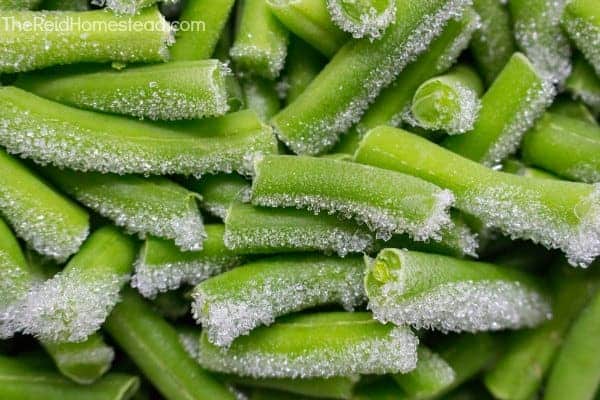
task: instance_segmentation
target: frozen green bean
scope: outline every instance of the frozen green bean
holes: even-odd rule
[[[600,52],[599,48],[600,42],[600,8],[595,0],[572,0],[567,3],[562,18],[562,24],[571,39],[594,68],[597,75],[600,75]]]
[[[282,82],[285,90],[285,101],[286,105],[295,100],[318,74],[325,64],[324,58],[320,54],[301,39],[296,37],[292,37],[288,49],[288,54]]]
[[[296,395],[303,399],[310,398],[345,399],[353,398],[352,394],[359,378],[358,376],[344,377],[316,378],[301,379],[281,378],[264,378],[260,379],[242,378],[234,376],[230,376],[228,380],[244,387],[270,389],[277,390],[290,395]],[[253,392],[256,397],[256,388]],[[271,396],[266,398],[274,400]],[[263,391],[267,395],[267,391]]]
[[[571,99],[564,97],[558,97],[554,102],[548,110],[549,112],[577,119],[588,122],[592,124],[597,125],[598,123],[595,118],[592,112],[586,105],[586,104],[580,101]]]
[[[359,2],[351,0],[327,0],[327,5],[332,21],[340,28],[344,31],[351,33],[354,38],[368,37],[372,40],[379,39],[388,27],[395,21],[396,15],[396,0],[368,0]]]
[[[216,175],[207,175],[198,180],[191,180],[186,184],[189,188],[200,194],[201,198],[201,207],[210,214],[225,220],[230,206],[236,202],[247,202],[250,198],[250,183],[242,177],[236,174],[220,174]]]
[[[565,86],[567,91],[576,99],[579,99],[592,109],[593,112],[597,114],[600,113],[600,79],[590,64],[577,52],[573,61],[573,70],[571,74],[567,79]]]
[[[556,176],[542,170],[535,168],[529,167],[522,163],[522,162],[515,159],[508,159],[503,162],[502,167],[502,171],[505,172],[515,174],[520,176],[537,178],[548,179],[559,179]]]
[[[266,122],[267,121],[280,110],[280,101],[279,94],[277,90],[277,84],[270,80],[257,76],[252,76],[248,77],[242,77],[241,82],[241,86],[246,107],[256,112],[260,119]]]
[[[118,14],[126,14],[135,15],[140,13],[144,11],[144,9],[150,8],[154,6],[159,3],[159,0],[104,0],[106,8]],[[162,0],[166,3],[173,3],[177,0]]]
[[[86,11],[90,10],[90,5],[87,0],[43,0],[40,5],[40,9],[44,10],[65,11]]]
[[[347,376],[358,374],[379,374],[407,372],[415,368],[417,360],[417,339],[408,328],[383,325],[372,319],[369,313],[328,312],[322,313],[284,317],[271,326],[257,328],[248,335],[239,337],[227,350],[209,343],[207,331],[203,331],[200,341],[198,360],[202,366],[210,370],[258,378],[297,378]]]

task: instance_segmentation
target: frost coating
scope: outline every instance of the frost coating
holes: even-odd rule
[[[383,10],[378,10],[372,5],[366,10],[361,10],[360,16],[358,21],[345,10],[344,3],[349,3],[351,7],[356,5],[354,2],[345,0],[327,0],[327,7],[332,20],[339,28],[352,34],[353,38],[358,38],[367,37],[371,40],[379,39],[389,25],[395,23],[396,13],[396,4],[395,0],[391,0]]]
[[[468,47],[474,32],[481,28],[481,18],[477,13],[473,12],[467,15],[471,15],[468,23],[462,28],[460,33],[456,36],[452,42],[438,58],[436,64],[436,72],[441,73],[449,69],[456,61],[464,50]],[[457,20],[461,18],[453,18]]]
[[[158,2],[157,0],[92,0],[92,4],[96,2],[102,3],[99,5],[105,5],[107,9],[111,10],[119,14],[128,14],[132,15],[137,13],[144,8],[150,7]],[[162,0],[163,3],[168,4],[173,4],[177,2],[174,0]]]
[[[277,78],[284,67],[285,61],[287,54],[287,43],[281,41],[276,48],[267,50],[256,46],[245,44],[237,43],[232,46],[229,53],[231,58],[235,60],[246,59],[252,59],[254,58],[266,61],[266,70],[264,74],[272,79]]]
[[[563,25],[569,36],[576,44],[586,58],[594,68],[596,72],[596,74],[600,76],[600,27],[593,24],[578,17],[571,16],[563,18]]]

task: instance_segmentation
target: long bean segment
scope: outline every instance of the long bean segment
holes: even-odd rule
[[[462,13],[469,1],[464,0],[439,0],[415,3],[407,0],[400,0],[397,4],[397,17],[395,22],[379,40],[372,42],[367,39],[355,40],[347,43],[326,66],[299,97],[270,120],[279,137],[290,149],[299,154],[317,154],[326,151],[338,141],[339,135],[357,122],[382,89],[390,84],[403,69],[420,54],[425,51],[433,40],[440,35],[449,19]]]
[[[123,301],[117,305],[107,320],[105,327],[110,335],[135,363],[165,398],[171,400],[188,399],[193,400],[214,399],[233,400],[234,396],[224,386],[203,370],[188,355],[181,344],[176,330],[153,311],[151,307],[138,295],[132,290],[126,290],[123,295]]]
[[[600,79],[590,64],[578,53],[575,57],[573,63],[573,70],[566,82],[566,90],[570,92],[575,99],[579,99],[592,109],[596,114],[600,113]]]
[[[414,94],[411,110],[411,115],[416,125],[431,130],[442,130],[451,135],[464,133],[472,130],[481,106],[480,97],[483,91],[483,84],[475,71],[466,65],[460,65],[445,74],[428,80],[421,85]]]
[[[211,214],[224,220],[226,219],[229,207],[236,202],[247,202],[250,198],[250,183],[239,175],[233,174],[220,174],[218,175],[208,175],[199,180],[190,181],[187,186],[201,195],[201,207]]]
[[[236,64],[241,69],[268,79],[276,79],[283,68],[287,52],[288,33],[279,22],[271,13],[265,0],[243,0],[239,5],[234,43],[230,51],[230,55]]]
[[[576,0],[567,2],[562,19],[563,26],[570,38],[584,55],[594,68],[597,75],[600,75],[600,10],[597,3],[593,0]]]
[[[273,324],[277,317],[316,306],[328,304],[340,304],[350,311],[364,301],[363,285],[364,265],[359,257],[338,258],[312,255],[277,257],[255,261],[204,281],[196,287],[193,293],[193,315],[206,331],[210,342],[218,346],[228,346],[239,336],[246,335],[258,326]]]
[[[453,202],[452,193],[418,179],[402,174],[389,173],[385,170],[328,158],[281,156],[266,156],[255,162],[255,175],[252,187],[252,204],[270,207],[291,207],[304,208],[317,213],[321,211],[339,214],[346,218],[353,218],[365,224],[381,238],[389,239],[393,233],[408,233],[410,237],[416,240],[425,240],[429,238],[439,238],[440,229],[450,224],[448,209]],[[393,203],[388,200],[395,199]]]
[[[153,298],[159,293],[177,289],[183,284],[195,285],[211,276],[219,274],[241,263],[243,259],[240,252],[228,249],[223,242],[224,226],[216,224],[205,225],[207,236],[201,251],[182,252],[172,241],[165,240],[150,236],[146,240],[135,263],[135,273],[132,279],[132,284],[143,296]]]
[[[468,134],[449,137],[444,140],[443,145],[453,151],[459,154],[489,166],[499,163],[506,157],[516,151],[525,132],[532,127],[537,119],[550,104],[554,97],[555,91],[551,83],[538,73],[534,66],[521,53],[516,53],[511,58],[500,74],[481,99],[481,110],[472,130]]]
[[[93,172],[83,173],[51,167],[45,169],[44,173],[60,188],[75,198],[87,207],[112,220],[117,226],[121,226],[131,233],[136,233],[142,238],[151,235],[172,240],[183,250],[201,250],[206,235],[202,218],[197,206],[200,196],[165,178],[159,177],[144,178],[133,175],[124,175],[104,174]]]
[[[203,331],[200,343],[198,360],[205,368],[215,371],[255,377],[285,377],[298,378],[344,376],[359,374],[378,374],[407,372],[415,368],[417,360],[417,339],[408,328],[383,325],[372,319],[369,313],[328,312],[324,313],[291,316],[281,319],[272,326],[258,328],[246,336],[239,337],[227,350],[209,343],[207,331]]]
[[[252,111],[244,111],[217,118],[186,122],[173,126],[162,126],[73,108],[50,101],[13,87],[0,87],[0,142],[9,152],[16,153],[43,164],[51,163],[57,166],[83,171],[96,171],[106,173],[178,174],[200,176],[207,173],[238,171],[243,174],[250,172],[247,159],[257,153],[273,153],[277,151],[276,140],[270,128],[261,123]]]
[[[239,104],[242,100],[235,97],[233,77],[229,68],[218,60],[173,62],[159,65],[133,67],[120,70],[92,69],[88,71],[69,73],[43,72],[23,75],[15,85],[40,96],[72,106],[105,112],[128,115],[155,120],[172,120],[202,118],[222,115],[229,111],[231,107]]]
[[[63,261],[77,251],[89,233],[89,217],[85,211],[55,191],[18,161],[0,149],[0,205],[0,213],[13,228],[18,236],[24,239],[30,247],[41,254]]]
[[[565,252],[571,264],[585,266],[592,262],[600,253],[600,194],[597,186],[547,179],[527,178],[492,170],[455,154],[420,137],[398,129],[381,127],[371,131],[363,140],[354,158],[360,162],[418,176],[454,192],[457,208],[480,219],[485,226],[497,228],[514,238],[528,239],[550,248],[558,248]]]
[[[367,273],[365,279],[365,288],[369,301],[369,309],[373,311],[374,317],[384,323],[390,321],[398,325],[409,324],[417,328],[438,329],[444,331],[462,331],[473,332],[504,329],[516,329],[535,326],[551,316],[551,308],[547,297],[542,287],[532,278],[517,271],[486,263],[455,259],[445,256],[394,249],[383,249],[375,259],[367,261]]]
[[[61,11],[17,11],[7,12],[5,16],[10,17],[12,22],[0,24],[0,73],[10,73],[28,71],[58,65],[86,62],[104,63],[113,61],[126,63],[141,62],[160,62],[169,59],[168,47],[172,42],[172,32],[169,24],[156,8],[152,8],[132,16],[117,16],[112,13],[102,10],[79,12]],[[38,29],[26,30],[27,26],[54,27],[54,30]],[[139,25],[152,27],[152,29],[130,29]],[[129,29],[109,30],[115,26],[122,26]],[[56,29],[62,26],[68,26],[72,29]],[[95,28],[83,30],[86,25]],[[72,21],[79,22],[75,26]]]
[[[525,136],[521,150],[523,159],[526,162],[568,179],[590,183],[600,182],[600,129],[597,125],[576,119],[555,114],[547,113]]]
[[[339,220],[336,216],[324,215],[317,215],[305,210],[278,208],[266,208],[234,203],[229,209],[225,224],[224,242],[228,249],[245,254],[259,254],[318,251],[328,253],[336,253],[343,257],[350,253],[358,253],[367,251],[374,245],[375,239],[369,231],[349,221]]]
[[[327,4],[330,15],[334,23],[344,31],[351,33],[354,38],[368,37],[372,40],[379,39],[388,27],[396,18],[396,0],[369,0],[360,2],[344,0],[327,0]]]
[[[19,323],[25,333],[33,335],[45,341],[81,342],[99,329],[112,309],[119,300],[119,292],[129,278],[135,255],[135,244],[131,239],[112,227],[105,227],[95,231],[84,244],[79,252],[70,260],[65,269],[29,292],[22,305],[22,313]]]

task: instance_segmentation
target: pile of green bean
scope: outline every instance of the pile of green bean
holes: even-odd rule
[[[0,400],[280,400],[323,399],[372,400],[482,399],[519,400],[590,400],[600,398],[600,356],[596,354],[600,328],[600,197],[600,0],[52,0],[0,0]]]

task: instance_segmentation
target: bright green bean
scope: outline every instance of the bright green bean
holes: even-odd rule
[[[558,179],[557,177],[545,171],[534,168],[529,167],[517,160],[513,159],[508,159],[503,162],[502,167],[502,171],[513,174],[526,177],[540,178],[545,179]]]
[[[365,298],[363,290],[364,264],[360,257],[337,258],[313,255],[287,255],[252,262],[204,281],[194,289],[192,310],[194,317],[207,333],[209,341],[218,346],[228,346],[239,336],[246,335],[259,326],[273,324],[277,317],[321,305],[340,304],[348,311],[362,304]]]
[[[330,312],[304,315],[296,315],[283,318],[270,327],[259,327],[246,336],[239,337],[227,350],[209,343],[207,332],[203,331],[200,343],[198,361],[206,368],[214,371],[232,373],[243,376],[280,378],[285,377],[298,378],[344,376],[359,374],[378,374],[407,372],[415,368],[417,355],[417,339],[408,328],[380,324],[367,313]]]
[[[287,52],[288,33],[270,11],[265,0],[244,0],[239,3],[234,43],[230,51],[231,57],[240,69],[270,79],[276,79],[283,68]]]
[[[291,396],[296,395],[302,399],[311,398],[344,399],[351,399],[359,376],[343,377],[317,378],[301,379],[279,378],[265,378],[261,379],[243,378],[232,376],[229,379],[233,382],[244,387],[271,389],[281,391]],[[253,400],[258,392],[272,394],[272,391],[255,390],[253,392]],[[266,399],[274,400],[273,396]]]
[[[153,298],[159,293],[177,289],[183,284],[195,285],[211,276],[219,274],[241,263],[242,257],[240,252],[228,249],[223,242],[224,229],[223,225],[211,224],[205,226],[207,236],[201,251],[187,252],[182,252],[173,242],[149,236],[146,240],[135,263],[135,273],[132,279],[132,284],[143,296]]]
[[[413,59],[426,50],[434,39],[442,33],[444,27],[452,16],[463,12],[468,2],[464,0],[438,0],[414,3],[409,0],[398,0],[396,21],[379,40],[372,42],[368,39],[354,40],[345,44],[299,97],[271,119],[271,123],[279,137],[290,149],[299,154],[320,154],[331,148],[338,140],[340,135],[357,122],[382,89],[390,84],[394,79]]]
[[[260,122],[256,115],[250,111],[244,111],[217,118],[185,122],[161,126],[110,115],[75,109],[42,98],[13,87],[0,87],[0,143],[10,151],[44,164],[48,163],[81,171],[97,171],[105,173],[181,174],[198,176],[208,173],[237,171],[243,173],[249,173],[247,158],[258,152],[272,153],[277,151],[276,141],[270,128]]]
[[[107,320],[105,326],[108,332],[117,343],[142,371],[163,396],[169,400],[192,399],[202,400],[207,399],[234,399],[233,395],[222,385],[211,376],[200,368],[187,354],[181,344],[175,329],[156,314],[148,304],[143,301],[141,297],[129,289],[123,292],[123,301],[117,305]]]
[[[439,238],[440,229],[450,224],[448,209],[454,200],[452,194],[426,182],[403,174],[390,173],[385,170],[329,158],[282,156],[267,156],[255,161],[255,175],[252,186],[252,204],[270,207],[291,207],[304,208],[317,213],[321,211],[339,214],[346,218],[353,218],[366,225],[381,239],[389,239],[393,233],[408,233],[413,240],[425,240],[429,238]],[[392,205],[388,199],[395,199]]]
[[[526,57],[516,52],[481,99],[481,110],[472,130],[468,134],[449,137],[442,142],[444,146],[461,155],[488,166],[499,163],[505,158],[516,151],[523,135],[534,124],[537,119],[550,104],[555,94],[553,86],[537,72],[535,68]]]
[[[592,262],[600,253],[600,195],[597,188],[591,185],[548,179],[527,178],[492,170],[453,153],[424,139],[401,130],[387,127],[381,127],[373,130],[364,138],[355,156],[356,161],[418,176],[453,192],[456,197],[456,208],[479,219],[484,226],[497,228],[513,238],[530,239],[549,248],[558,248],[565,252],[571,264],[584,266]]]
[[[224,220],[227,216],[228,210],[232,203],[243,201],[249,201],[250,193],[250,183],[242,177],[236,174],[221,174],[217,175],[207,175],[198,180],[191,180],[186,184],[189,188],[200,194],[201,198],[201,207],[209,213]]]
[[[521,148],[523,160],[530,164],[549,171],[555,174],[571,180],[593,183],[600,181],[600,127],[581,120],[550,113],[546,114],[525,136]]]
[[[120,70],[92,69],[85,71],[72,73],[53,70],[30,74],[22,76],[14,85],[42,97],[76,107],[155,120],[172,120],[200,118],[223,115],[231,109],[238,107],[242,100],[236,97],[234,79],[229,68],[218,60],[202,60],[175,62],[150,66],[133,67]]]
[[[172,33],[169,25],[156,8],[152,8],[133,16],[117,16],[112,13],[102,10],[80,12],[62,11],[51,12],[43,11],[13,11],[4,13],[3,17],[11,18],[9,22],[0,24],[0,73],[10,73],[28,71],[58,65],[86,62],[156,62],[165,61],[168,57],[168,47],[172,42]],[[131,29],[139,24],[152,26],[154,29]],[[109,30],[116,25],[127,29]],[[50,30],[39,29],[49,25],[55,28]],[[27,26],[37,26],[38,29],[27,30]],[[83,26],[91,26],[95,29],[83,30]],[[66,25],[72,29],[56,29]]]
[[[244,97],[244,102],[246,107],[256,112],[259,117],[262,121],[267,121],[280,110],[280,100],[276,85],[276,83],[270,80],[256,76],[244,77],[241,80],[241,85]]]
[[[597,125],[598,123],[590,110],[586,105],[586,104],[577,100],[573,100],[565,97],[558,97],[554,102],[548,110],[549,112],[577,119],[588,122],[592,124]]]
[[[596,114],[600,113],[600,79],[596,74],[592,66],[577,52],[573,61],[573,70],[571,74],[567,79],[566,84],[566,89],[573,97],[582,101],[593,110]]]
[[[301,39],[292,36],[288,49],[288,53],[285,70],[283,76],[283,81],[285,85],[285,101],[286,105],[295,100],[318,74],[325,64],[324,59],[318,52]]]
[[[357,2],[352,0],[327,0],[327,5],[332,21],[344,31],[351,33],[354,38],[368,37],[372,40],[379,39],[386,30],[390,24],[394,23],[396,16],[396,0],[369,0]]]
[[[600,52],[599,48],[600,42],[600,8],[595,0],[574,0],[568,2],[562,17],[562,24],[571,39],[595,69],[597,75],[600,75]]]

